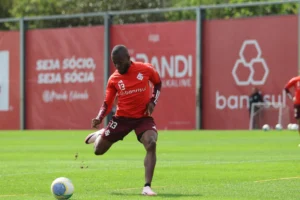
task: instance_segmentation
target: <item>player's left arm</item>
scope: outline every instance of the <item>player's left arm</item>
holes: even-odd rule
[[[149,103],[148,104],[146,110],[146,114],[148,114],[150,116],[152,114],[157,103],[160,95],[162,84],[161,79],[158,73],[154,68],[153,66],[149,66],[149,68],[150,74],[149,79],[153,85],[153,89],[152,96]]]
[[[287,95],[290,99],[293,99],[291,92],[290,94],[290,89],[295,83],[297,81],[296,78],[291,78],[293,79],[290,79],[288,83],[285,85],[284,89]]]

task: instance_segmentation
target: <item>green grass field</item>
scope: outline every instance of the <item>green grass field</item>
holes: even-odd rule
[[[267,132],[257,131],[160,131],[157,153],[158,159],[153,184],[153,190],[159,194],[155,197],[145,197],[140,195],[144,182],[144,172],[143,161],[145,153],[142,145],[138,143],[133,133],[127,136],[125,140],[117,143],[103,156],[94,156],[92,145],[84,145],[83,140],[90,131],[0,131],[0,199],[25,200],[49,200],[54,199],[50,191],[50,185],[55,178],[63,176],[70,178],[76,188],[72,200],[84,200],[143,199],[189,199],[212,200],[222,199],[233,200],[257,199],[266,200],[279,200],[300,199],[300,150],[298,146],[300,139],[296,131],[271,131]],[[74,159],[77,152],[78,158]]]

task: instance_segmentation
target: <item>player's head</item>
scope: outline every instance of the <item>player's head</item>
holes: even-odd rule
[[[255,93],[259,92],[259,89],[257,87],[253,87],[252,90],[253,93]]]
[[[123,45],[116,45],[113,49],[111,53],[111,57],[114,64],[120,74],[124,74],[128,71],[128,67],[129,69],[131,63],[129,53],[127,48]]]

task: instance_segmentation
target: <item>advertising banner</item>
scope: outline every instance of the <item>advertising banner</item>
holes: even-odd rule
[[[104,27],[86,27],[84,28],[48,29],[44,30],[31,30],[27,32],[26,37],[26,99],[26,127],[29,129],[90,129],[91,119],[97,115],[102,102],[104,93],[103,88],[103,49]]]
[[[298,43],[297,30],[297,16],[274,16],[270,17],[263,17],[243,19],[219,20],[206,21],[204,24],[203,69],[203,125],[205,129],[249,129],[249,97],[254,87],[258,88],[263,94],[264,102],[282,103],[284,105],[291,106],[292,102],[287,99],[283,89],[288,80],[294,76],[297,76]],[[274,127],[277,119],[275,117],[270,126]],[[278,116],[278,110],[272,114]],[[286,114],[283,118],[288,118],[290,114]]]
[[[13,31],[0,32],[0,129],[20,129],[20,106],[20,63],[19,32]]]
[[[158,104],[154,112],[155,121],[158,129],[195,129],[196,103],[195,87],[196,83],[195,70],[196,69],[195,56],[196,47],[195,42],[196,38],[195,31],[196,22],[192,21],[184,21],[180,22],[175,22],[153,23],[118,25],[113,25],[111,31],[111,42],[112,46],[120,44],[126,45],[133,61],[147,62],[152,64],[156,68],[162,79],[162,89]],[[111,71],[115,70],[113,64],[111,64]]]

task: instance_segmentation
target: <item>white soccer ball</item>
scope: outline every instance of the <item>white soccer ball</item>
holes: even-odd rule
[[[275,129],[278,130],[282,130],[282,128],[283,128],[281,124],[276,124]]]
[[[288,130],[292,130],[292,124],[290,122],[287,127]]]
[[[262,129],[265,131],[266,131],[270,130],[270,126],[268,124],[264,124],[266,125],[263,125]]]
[[[68,199],[72,196],[74,191],[74,187],[71,180],[67,178],[63,177],[61,177],[54,180],[51,185],[51,191],[55,198],[58,199]]]
[[[292,124],[291,129],[291,130],[296,131],[294,130],[298,130],[298,124]]]

